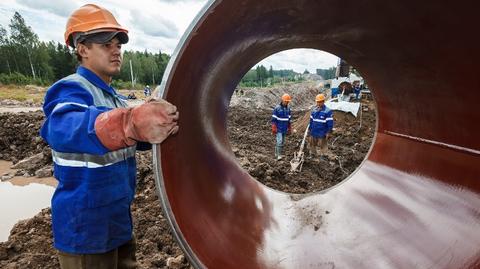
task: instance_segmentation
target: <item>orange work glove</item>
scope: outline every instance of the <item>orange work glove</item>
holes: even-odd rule
[[[177,132],[178,128],[177,122],[179,114],[175,106],[164,100],[159,99],[157,100],[151,100],[141,105],[131,108],[117,108],[100,114],[95,121],[95,128],[96,134],[102,144],[110,150],[116,150],[135,145],[137,141],[148,142],[154,144],[158,144],[165,140],[168,136]]]
[[[272,124],[272,133],[275,134],[277,133],[277,126],[274,124]]]

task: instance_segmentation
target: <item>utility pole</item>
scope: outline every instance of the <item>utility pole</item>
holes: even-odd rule
[[[9,71],[9,75],[11,75],[11,71],[8,59],[7,61],[7,66]]]
[[[156,86],[155,85],[155,75],[153,67],[152,68],[152,87]]]
[[[349,77],[350,71],[350,65],[344,60],[339,58],[339,59],[336,72],[336,77]]]
[[[134,83],[133,73],[132,62],[130,58],[129,62],[130,66],[131,80],[132,84],[132,88],[134,88],[135,84]]]
[[[34,81],[36,78],[35,70],[32,63],[30,50],[27,47],[27,52],[29,60],[32,73]]]

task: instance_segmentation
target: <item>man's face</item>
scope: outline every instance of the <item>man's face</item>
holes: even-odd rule
[[[290,101],[282,101],[283,106],[288,106],[289,102]]]
[[[82,57],[82,65],[86,67],[91,70],[103,79],[104,81],[109,82],[112,76],[119,74],[122,63],[121,45],[116,37],[114,38],[107,43],[103,44],[99,44],[93,43],[89,46],[83,45],[79,46],[79,52]]]
[[[324,105],[324,101],[318,101],[316,102],[318,107],[322,107]]]

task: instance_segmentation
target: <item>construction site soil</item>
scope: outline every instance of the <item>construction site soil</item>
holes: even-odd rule
[[[364,159],[371,145],[376,125],[375,107],[373,100],[362,100],[362,105],[358,117],[338,111],[334,112],[335,128],[328,145],[331,153],[327,157],[306,159],[301,172],[293,174],[289,172],[291,159],[298,148],[308,121],[309,113],[308,109],[319,90],[307,87],[302,92],[302,102],[292,103],[295,134],[287,136],[284,160],[277,161],[273,158],[275,141],[270,125],[271,108],[278,102],[278,98],[285,89],[280,88],[273,91],[268,98],[249,106],[248,101],[256,98],[247,94],[239,97],[233,96],[228,118],[227,127],[232,149],[238,161],[253,177],[267,186],[277,190],[293,193],[308,193],[326,189],[342,181],[356,169]],[[137,258],[140,268],[192,268],[175,240],[170,227],[161,209],[154,180],[151,152],[137,153],[138,169],[137,173],[138,181],[136,198],[132,207],[135,234],[137,239]],[[11,231],[8,241],[0,243],[0,268],[8,269],[19,268],[59,268],[56,251],[52,246],[51,219],[51,208],[46,208],[31,219],[19,221]],[[24,113],[8,113],[0,114],[0,159],[9,160],[15,163],[27,157],[43,152],[41,165],[52,165],[48,146],[39,138],[39,129],[44,119],[41,111]],[[37,167],[25,171],[34,171]]]

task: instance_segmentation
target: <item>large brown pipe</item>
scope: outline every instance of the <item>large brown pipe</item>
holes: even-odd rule
[[[437,268],[480,268],[480,93],[478,76],[480,52],[475,36],[479,28],[476,1],[358,0],[222,0],[208,2],[181,41],[167,69],[163,84],[163,97],[178,106],[181,116],[179,133],[154,150],[156,176],[164,208],[182,248],[195,268]],[[255,64],[269,55],[291,48],[313,48],[339,55],[362,73],[373,90],[378,110],[377,132],[369,155],[356,172],[340,184],[324,192],[307,195],[292,195],[271,190],[254,180],[237,162],[231,150],[226,131],[226,117],[231,94],[243,75]]]

